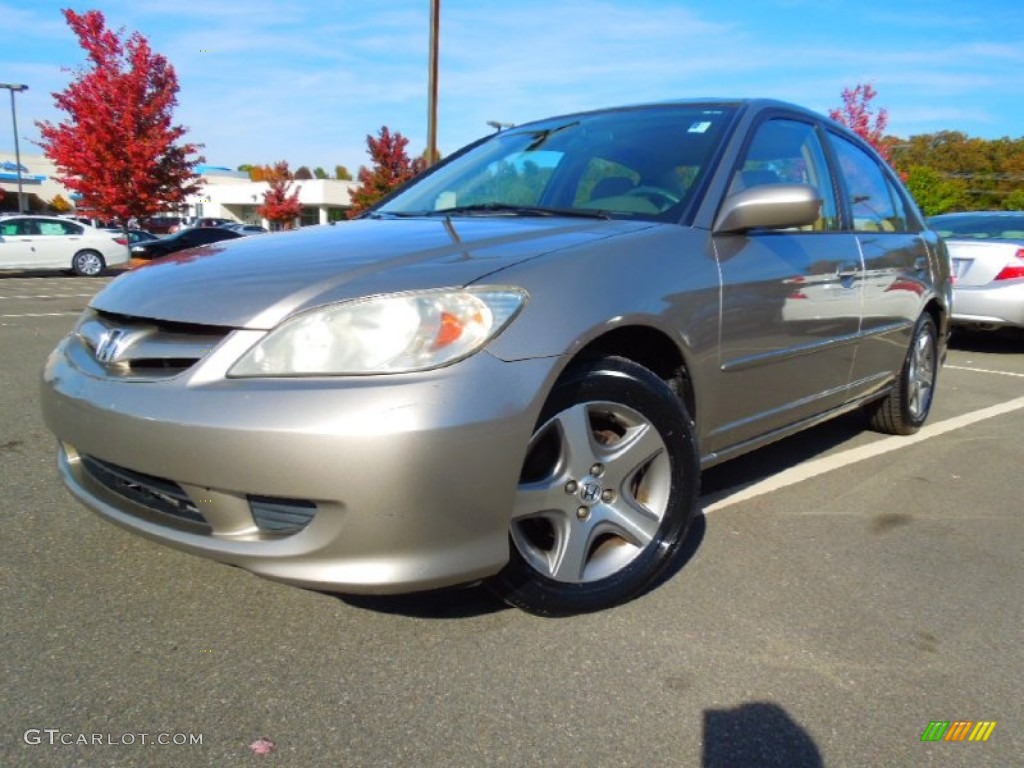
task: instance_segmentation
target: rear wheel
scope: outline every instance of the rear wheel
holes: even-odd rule
[[[881,432],[899,435],[909,435],[917,432],[927,419],[931,408],[938,368],[937,328],[930,314],[924,313],[917,321],[909,349],[895,387],[888,395],[870,406],[869,416],[871,428]]]
[[[75,275],[80,276],[94,277],[100,275],[105,267],[105,263],[101,254],[92,250],[84,250],[75,254],[72,260],[72,270]]]
[[[673,562],[696,510],[700,465],[692,425],[683,407],[665,382],[645,368],[621,358],[608,358],[573,369],[557,384],[543,410],[527,450],[510,531],[510,564],[491,581],[491,587],[509,603],[538,615],[566,615],[598,610],[629,600],[651,587]]]

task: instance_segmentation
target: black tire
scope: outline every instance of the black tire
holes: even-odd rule
[[[72,271],[76,276],[95,277],[101,275],[106,266],[105,262],[101,254],[94,250],[84,250],[75,254],[72,260]]]
[[[557,383],[541,413],[524,461],[510,535],[510,562],[488,585],[509,604],[538,615],[553,616],[592,612],[625,602],[649,590],[673,563],[697,510],[699,458],[693,427],[683,405],[665,382],[643,367],[625,359],[611,357],[574,367]]]
[[[885,397],[871,404],[868,413],[871,428],[882,433],[897,435],[908,435],[916,433],[926,421],[930,412],[938,370],[937,326],[930,314],[924,313],[917,321],[908,351],[895,386]]]

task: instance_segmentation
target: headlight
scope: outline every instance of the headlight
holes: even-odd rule
[[[352,375],[409,372],[439,367],[472,355],[500,333],[514,317],[526,301],[526,292],[513,288],[466,288],[386,295],[332,305],[309,311],[286,320],[247,352],[229,371],[229,376],[242,377],[318,375]]]

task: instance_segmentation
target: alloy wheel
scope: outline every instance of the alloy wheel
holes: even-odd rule
[[[585,583],[605,578],[624,569],[654,540],[668,507],[672,483],[670,462],[664,441],[656,428],[642,414],[618,402],[583,402],[559,412],[537,431],[529,447],[523,478],[519,486],[511,534],[516,548],[529,565],[546,578],[565,583]]]

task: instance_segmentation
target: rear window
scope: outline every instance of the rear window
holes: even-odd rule
[[[931,217],[928,221],[930,227],[943,237],[954,237],[964,239],[995,239],[1024,240],[1024,215],[1004,214],[995,215],[973,214],[957,215]]]

